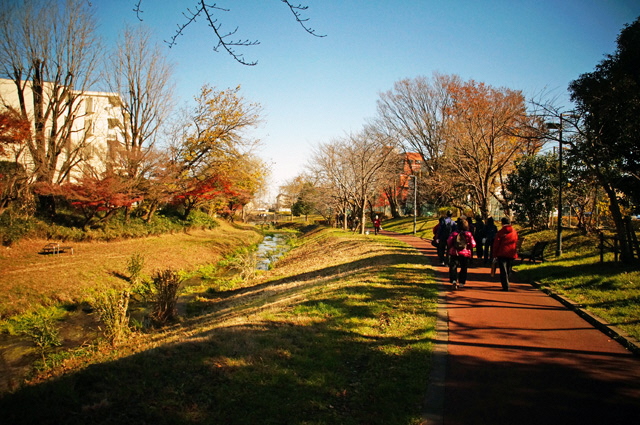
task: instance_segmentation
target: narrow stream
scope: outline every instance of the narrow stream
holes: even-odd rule
[[[257,247],[257,255],[258,259],[257,264],[257,270],[268,270],[270,265],[274,263],[286,253],[291,247],[287,244],[288,236],[284,234],[274,234],[272,235],[267,235]]]

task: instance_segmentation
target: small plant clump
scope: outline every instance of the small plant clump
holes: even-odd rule
[[[238,274],[243,281],[247,282],[254,278],[256,274],[258,259],[257,253],[252,249],[243,249],[234,254],[234,255],[226,260],[226,265],[232,270],[238,273]]]
[[[130,293],[129,288],[121,291],[115,290],[108,290],[95,297],[95,307],[104,325],[103,334],[113,346],[126,339],[130,334],[128,309],[130,298]]]
[[[131,284],[131,293],[139,296],[142,301],[146,302],[153,296],[153,289],[148,276],[143,275],[142,271],[145,263],[145,259],[143,255],[139,253],[134,253],[129,259],[127,263],[127,270],[129,274],[129,281]]]
[[[179,294],[179,290],[183,279],[177,271],[167,269],[156,273],[153,279],[154,292],[156,296],[155,303],[152,314],[152,319],[157,323],[161,325],[173,320],[177,317],[177,301]]]
[[[139,253],[135,253],[129,258],[127,265],[127,269],[130,275],[129,279],[132,285],[136,285],[140,283],[141,277],[141,273],[144,266],[144,256]]]
[[[29,337],[38,348],[42,357],[43,363],[45,362],[45,356],[48,349],[62,344],[62,340],[59,334],[59,330],[51,316],[37,312],[25,317],[21,333]]]

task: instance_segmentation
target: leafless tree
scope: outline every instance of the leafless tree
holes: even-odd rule
[[[252,66],[257,64],[257,61],[249,61],[244,58],[244,54],[238,52],[238,48],[253,46],[260,44],[258,40],[233,40],[238,30],[237,26],[233,31],[226,32],[222,29],[222,25],[217,16],[222,12],[226,12],[230,10],[222,7],[214,3],[210,4],[205,0],[194,1],[193,7],[187,8],[183,15],[184,19],[183,23],[179,24],[175,33],[166,43],[171,47],[177,44],[177,39],[182,36],[187,27],[194,24],[198,18],[203,18],[214,33],[217,43],[213,48],[214,51],[224,50],[238,62],[244,65]],[[302,15],[309,7],[301,4],[296,5],[288,0],[280,0],[290,11],[296,20],[308,34],[318,37],[325,37],[318,33],[308,25],[309,19]],[[134,9],[138,19],[142,20],[142,0],[137,0],[135,4]]]
[[[110,58],[107,69],[107,83],[110,91],[119,94],[120,118],[117,124],[120,136],[118,150],[125,167],[125,171],[129,178],[138,178],[142,173],[146,158],[151,151],[160,129],[174,106],[172,75],[172,65],[168,63],[159,46],[152,41],[150,31],[142,26],[125,28],[116,51]]]
[[[444,164],[447,126],[450,118],[450,108],[452,101],[448,87],[452,84],[460,81],[459,76],[434,73],[431,79],[422,76],[396,82],[393,89],[381,94],[377,104],[377,114],[372,123],[377,129],[396,141],[407,152],[417,153],[422,157],[421,174],[421,187],[424,191],[425,201],[437,204],[446,204],[450,202],[451,181]]]
[[[325,198],[330,207],[336,211],[336,215],[340,215],[344,231],[348,226],[348,218],[349,210],[355,211],[353,191],[354,179],[352,175],[352,171],[343,157],[342,147],[339,141],[321,144],[316,147],[313,152],[308,164],[309,176],[313,176],[315,186],[324,188],[323,192],[332,194]]]
[[[385,184],[384,180],[387,168],[394,166],[395,150],[390,140],[385,136],[371,128],[367,128],[359,133],[346,136],[331,143],[322,144],[314,151],[310,164],[314,175],[323,176],[326,182],[325,186],[332,187],[335,192],[337,201],[350,205],[354,216],[358,218],[360,232],[364,233],[366,226],[366,207],[369,201],[380,194]],[[342,207],[343,212],[347,207]]]
[[[76,131],[85,132],[74,128],[74,122],[84,114],[81,109],[83,93],[95,83],[96,71],[100,43],[95,33],[96,23],[89,4],[83,0],[36,0],[28,2],[16,1],[5,1],[0,12],[0,74],[14,82],[17,94],[20,114],[33,123],[33,137],[26,143],[33,165],[33,171],[36,181],[47,183],[63,181],[82,158],[85,138],[75,137],[76,142],[72,144],[72,134]]]
[[[448,109],[451,104],[451,99],[447,88],[451,82],[459,81],[459,77],[434,74],[431,82],[425,77],[401,80],[395,83],[393,90],[381,93],[377,105],[378,114],[375,122],[378,129],[386,132],[401,143],[407,151],[419,153],[423,159],[425,167],[424,173],[431,174],[437,173],[438,161],[444,152],[445,144],[445,132],[449,114]]]

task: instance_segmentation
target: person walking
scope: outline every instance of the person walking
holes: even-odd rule
[[[507,217],[501,218],[502,227],[497,233],[493,245],[492,255],[496,259],[499,270],[500,278],[503,291],[509,291],[510,280],[509,282],[511,270],[513,260],[517,258],[517,247],[518,235],[516,230],[511,225],[510,221]]]
[[[380,231],[381,227],[381,221],[378,215],[376,215],[374,221],[373,219],[374,231],[375,235],[378,235]]]
[[[485,225],[483,220],[481,216],[477,215],[475,219],[474,238],[476,242],[476,255],[478,264],[480,264],[482,261],[484,253],[485,235]]]
[[[492,257],[493,244],[498,230],[493,218],[489,217],[485,225],[484,230],[484,253],[483,258],[485,266],[491,261]]]
[[[444,266],[447,253],[447,243],[448,239],[452,233],[456,228],[456,224],[452,218],[452,211],[448,210],[445,218],[441,219],[440,224],[438,228],[438,237],[437,235],[438,244],[437,251],[440,264]]]
[[[469,230],[469,222],[465,219],[460,219],[458,225],[458,229],[454,230],[448,238],[447,243],[449,258],[449,279],[454,289],[461,288],[466,284],[469,262],[473,254],[473,250],[476,245],[473,235]]]

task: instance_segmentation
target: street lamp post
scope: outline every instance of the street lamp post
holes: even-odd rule
[[[552,129],[558,129],[558,177],[559,181],[558,186],[558,197],[557,230],[557,246],[555,254],[559,258],[562,254],[562,220],[563,214],[562,212],[563,202],[563,128],[564,124],[563,119],[564,116],[576,116],[569,113],[559,113],[559,124],[555,123],[548,123],[547,126]]]
[[[558,158],[559,164],[558,175],[559,179],[558,198],[558,212],[557,235],[557,240],[556,257],[560,257],[562,254],[562,219],[563,213],[562,211],[563,201],[562,197],[563,193],[563,124],[563,116],[564,115],[560,114],[559,135],[559,140],[558,138],[559,146]]]
[[[415,175],[411,175],[408,177],[413,177],[414,179],[414,199],[413,230],[413,235],[416,235],[417,221],[417,176]]]
[[[414,209],[413,216],[413,234],[416,235],[417,227],[417,175],[413,174],[401,174],[401,176],[402,176],[415,179],[414,180],[414,196],[413,205]]]

